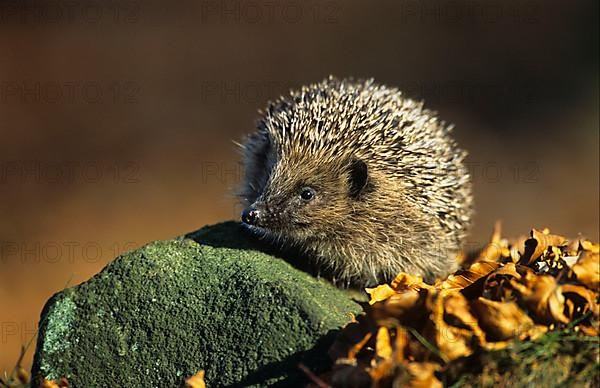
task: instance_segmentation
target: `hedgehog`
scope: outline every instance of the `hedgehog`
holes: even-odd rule
[[[445,275],[458,268],[456,256],[467,233],[472,215],[471,182],[464,163],[466,154],[451,137],[452,127],[437,118],[435,113],[424,108],[423,103],[407,98],[397,89],[368,80],[338,79],[331,76],[321,82],[309,85],[269,103],[257,123],[257,128],[242,145],[244,177],[238,194],[243,205],[241,221],[253,234],[280,248],[294,247],[339,285],[365,287],[391,281],[400,271],[422,277],[428,281]]]

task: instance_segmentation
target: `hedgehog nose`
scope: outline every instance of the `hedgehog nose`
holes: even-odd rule
[[[259,210],[251,206],[243,210],[241,217],[243,222],[249,225],[257,225],[259,218]]]

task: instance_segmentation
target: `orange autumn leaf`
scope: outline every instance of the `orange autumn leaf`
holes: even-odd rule
[[[501,267],[500,267],[488,275],[485,281],[484,288],[487,292],[492,295],[496,295],[498,299],[502,299],[498,296],[508,294],[510,293],[509,287],[506,287],[503,285],[512,279],[520,280],[522,278],[521,274],[517,270],[517,266],[512,262],[510,262]],[[521,266],[519,269],[522,270]]]
[[[59,386],[56,382],[49,380],[44,379],[41,384],[40,387],[41,388],[59,388]]]
[[[375,353],[378,358],[378,360],[368,371],[371,378],[375,383],[391,375],[394,371],[394,361],[392,358],[394,351],[392,347],[390,332],[388,328],[382,325],[378,330],[375,340]]]
[[[445,316],[454,323],[454,326],[459,326],[467,329],[482,342],[484,341],[484,334],[478,324],[477,319],[470,311],[470,306],[467,299],[460,293],[454,293],[445,298],[443,305]]]
[[[582,286],[571,284],[565,284],[561,286],[561,290],[565,298],[568,312],[569,318],[574,319],[581,316],[589,311],[597,318],[600,315],[599,306],[596,302],[597,296],[592,290]]]
[[[555,323],[568,323],[569,320],[563,313],[565,306],[565,299],[560,286],[557,283],[554,277],[547,275],[538,276],[533,274],[527,274],[520,282],[514,281],[511,282],[512,286],[520,293],[524,303],[527,307],[538,319],[547,324]]]
[[[481,261],[475,263],[465,270],[458,270],[455,274],[451,275],[444,281],[440,284],[442,289],[463,289],[490,273],[501,266],[501,264],[496,262]]]
[[[420,276],[414,276],[407,273],[402,272],[396,276],[394,280],[392,281],[391,286],[394,290],[416,289],[427,288],[431,288],[431,286],[423,282],[423,278]]]
[[[595,337],[600,335],[600,331],[598,327],[587,326],[585,325],[582,325],[578,326],[580,329],[585,335]]]
[[[398,327],[396,330],[396,334],[394,346],[395,346],[395,352],[394,354],[396,362],[405,362],[405,350],[408,344],[409,339],[408,334],[404,328]]]
[[[394,294],[382,303],[376,304],[373,308],[374,318],[379,319],[386,317],[393,317],[397,319],[401,319],[410,315],[415,316],[417,311],[421,309],[423,300],[421,293],[416,290],[405,290],[407,291],[398,292]]]
[[[189,378],[185,381],[186,385],[186,387],[191,388],[206,388],[206,385],[204,380],[205,372],[204,370],[201,370]]]
[[[600,244],[597,243],[595,244],[590,241],[586,240],[580,240],[580,244],[583,250],[585,251],[589,251],[596,254],[600,253]]]
[[[535,325],[531,318],[513,302],[497,302],[480,297],[471,303],[478,318],[479,325],[485,333],[487,341],[504,341],[515,338],[522,339],[530,336],[530,333],[535,333]]]
[[[41,384],[39,388],[68,388],[69,384],[66,378],[65,379],[64,377],[57,381],[59,382],[56,381],[44,379]]]
[[[518,262],[525,251],[525,244],[530,238],[530,234],[528,235],[523,235],[518,238],[511,243],[509,249],[509,255],[511,259],[514,263]]]
[[[521,263],[526,265],[530,264],[541,255],[547,249],[552,246],[556,247],[561,246],[567,243],[567,239],[562,236],[549,234],[547,230],[541,232],[535,229],[532,229],[529,239],[525,241],[525,251],[521,259]]]
[[[369,289],[371,302],[357,322],[346,327],[340,337],[348,342],[344,352],[336,358],[338,366],[346,365],[352,368],[338,368],[332,372],[336,382],[343,381],[350,385],[359,381],[374,387],[393,385],[415,387],[442,386],[435,373],[444,374],[450,365],[466,357],[477,357],[483,352],[504,349],[516,340],[534,340],[550,330],[562,329],[563,325],[573,323],[576,335],[598,336],[598,318],[600,314],[598,289],[600,264],[598,245],[578,238],[569,243],[565,237],[550,234],[548,230],[532,230],[530,236],[510,243],[502,237],[498,223],[489,242],[476,257],[472,264],[431,285],[424,283],[420,277],[401,272],[390,284]]]
[[[485,341],[483,333],[477,325],[477,320],[470,312],[468,302],[460,292],[454,292],[443,291],[434,296],[435,301],[432,307],[431,323],[429,330],[434,329],[433,335],[426,331],[426,336],[434,338],[436,345],[447,361],[471,355],[474,351],[472,345],[474,337],[477,337],[479,342]]]
[[[394,371],[394,362],[390,359],[381,361],[368,370],[370,376],[375,385],[381,380],[385,378],[390,376]]]
[[[572,267],[573,272],[576,274],[578,280],[583,284],[592,289],[597,290],[600,286],[600,254],[594,253],[591,250],[582,252],[578,260]]]
[[[387,284],[383,284],[374,288],[366,288],[366,291],[370,296],[369,304],[372,305],[378,302],[384,301],[396,293],[394,289]]]
[[[411,379],[409,383],[409,387],[414,388],[440,388],[444,385],[436,378],[434,373],[439,369],[439,365],[435,363],[429,362],[424,362],[422,363],[410,363],[407,365],[407,369],[411,375]]]
[[[413,276],[406,273],[399,273],[390,285],[384,284],[378,286],[374,288],[365,288],[366,292],[371,296],[369,303],[371,305],[385,300],[391,297],[398,292],[409,290],[417,290],[423,288],[430,288],[432,287],[423,282],[422,277],[418,276]]]
[[[473,332],[468,329],[453,326],[442,322],[436,326],[436,344],[440,351],[444,356],[446,361],[451,361],[461,357],[470,356],[474,351],[473,347],[470,345],[471,341],[474,336]]]
[[[389,330],[384,326],[379,328],[376,336],[375,349],[377,356],[385,360],[391,359],[392,355],[392,349]]]

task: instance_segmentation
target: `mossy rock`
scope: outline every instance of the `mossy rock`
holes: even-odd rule
[[[235,222],[229,222],[209,227],[175,240],[153,242],[139,249],[120,256],[89,281],[56,294],[47,303],[41,315],[39,336],[32,371],[33,381],[66,377],[72,387],[110,386],[133,387],[181,387],[185,379],[200,370],[205,370],[207,386],[296,386],[305,384],[305,375],[297,368],[300,362],[317,371],[324,370],[329,362],[326,353],[338,329],[349,321],[352,313],[359,313],[361,308],[352,295],[295,268],[282,259],[269,254]]]

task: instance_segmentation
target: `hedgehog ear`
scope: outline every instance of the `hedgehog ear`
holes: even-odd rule
[[[367,166],[364,161],[353,157],[350,161],[349,169],[350,175],[349,173],[350,187],[349,194],[353,199],[358,199],[361,194],[364,190],[367,185],[368,181],[368,170]]]

